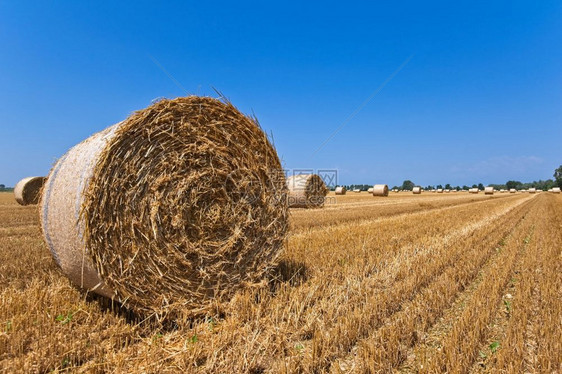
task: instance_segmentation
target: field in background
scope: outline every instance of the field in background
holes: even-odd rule
[[[0,193],[0,372],[45,372],[55,371],[90,372],[292,372],[329,373],[352,372],[514,372],[553,372],[561,369],[562,345],[562,194],[496,194],[491,196],[456,193],[390,194],[389,198],[375,198],[365,193],[336,196],[324,209],[292,211],[291,230],[286,249],[267,286],[241,292],[228,303],[217,305],[215,314],[197,320],[179,321],[172,327],[138,319],[108,302],[76,290],[57,268],[42,240],[36,207],[19,207],[10,193]]]

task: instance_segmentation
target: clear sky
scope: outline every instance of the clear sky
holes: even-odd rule
[[[180,2],[163,5],[155,1],[136,1],[126,5],[115,2],[0,1],[0,183],[12,186],[22,177],[47,174],[54,161],[81,140],[150,104],[153,99],[191,94],[213,95],[216,87],[245,113],[255,113],[266,131],[272,134],[285,168],[338,169],[340,183],[386,183],[394,186],[409,178],[418,184],[445,184],[502,183],[510,179],[525,181],[552,178],[553,170],[562,163],[562,1],[427,2],[411,1],[352,4],[348,2],[253,2]],[[315,152],[339,127],[340,131]]]

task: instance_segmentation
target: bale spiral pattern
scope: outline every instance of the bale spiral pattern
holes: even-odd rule
[[[217,300],[223,300],[245,285],[259,282],[274,263],[282,248],[288,225],[287,191],[278,156],[257,122],[243,115],[233,105],[210,98],[192,96],[173,100],[163,100],[137,112],[124,121],[102,132],[104,141],[93,142],[95,149],[89,171],[67,169],[60,177],[75,191],[80,214],[70,249],[50,247],[55,255],[68,256],[71,249],[83,257],[82,274],[99,279],[77,279],[76,269],[63,269],[75,283],[106,296],[115,297],[137,311],[161,314],[181,309],[196,313],[206,310]],[[65,219],[72,220],[72,212],[57,212],[56,201],[45,201],[44,229],[46,238],[59,235],[49,224],[49,215],[70,215]],[[87,176],[82,186],[69,180],[82,174]],[[82,242],[83,248],[74,248]],[[73,156],[73,149],[67,155]]]

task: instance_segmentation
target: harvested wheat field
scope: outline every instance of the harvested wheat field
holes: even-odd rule
[[[0,372],[44,373],[53,372],[99,373],[106,372],[137,373],[189,372],[194,373],[332,373],[419,372],[482,373],[555,372],[561,370],[562,344],[562,254],[562,194],[448,194],[397,194],[378,200],[367,194],[337,195],[331,192],[323,209],[292,209],[289,236],[279,262],[265,285],[244,288],[228,301],[218,302],[205,316],[165,323],[141,318],[102,297],[82,292],[73,286],[56,265],[42,239],[37,206],[18,206],[10,192],[0,194]]]

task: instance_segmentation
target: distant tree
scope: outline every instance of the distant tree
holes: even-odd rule
[[[507,181],[505,185],[506,187],[506,189],[521,189],[522,184],[520,181],[516,181],[510,180],[511,181]]]
[[[392,190],[395,190],[396,188],[396,190],[400,188],[398,186],[394,186],[393,185]]]
[[[436,189],[443,189],[443,186],[440,184],[436,186]]]
[[[0,191],[3,191],[5,189],[5,185],[4,184],[0,184]]]
[[[485,188],[483,184],[481,183],[479,183],[477,187],[478,187],[479,190],[484,190]]]
[[[428,185],[426,188],[426,190],[431,190],[435,188],[431,185]]]
[[[462,190],[469,190],[469,187],[467,185],[463,185]]]
[[[562,188],[562,165],[560,165],[555,171],[553,176],[554,176],[557,186]]]
[[[452,188],[452,187],[448,182],[445,186],[445,189],[451,190]]]
[[[408,180],[405,180],[402,185],[402,190],[409,190],[411,191],[415,185],[412,181]]]
[[[474,184],[473,183],[472,188],[478,188],[478,185]]]

